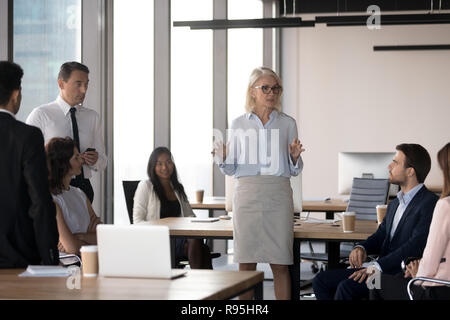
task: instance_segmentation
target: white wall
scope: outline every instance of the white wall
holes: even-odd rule
[[[306,150],[303,156],[305,164],[303,175],[303,197],[333,196],[337,194],[338,152],[343,151],[352,152],[379,152],[394,151],[397,144],[405,142],[419,143],[429,151],[433,162],[431,171],[426,181],[428,186],[438,186],[442,184],[436,158],[437,151],[450,140],[450,50],[426,51],[401,51],[373,52],[373,45],[446,44],[450,43],[450,25],[383,26],[381,30],[370,31],[365,27],[328,27],[320,25],[314,28],[285,28],[282,33],[282,76],[284,87],[284,111],[296,118],[299,130],[299,136]]]

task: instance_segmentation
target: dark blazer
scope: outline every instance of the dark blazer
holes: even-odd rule
[[[384,272],[388,274],[395,274],[401,271],[401,261],[408,257],[422,257],[423,251],[425,247],[435,205],[438,199],[436,195],[423,186],[410,202],[403,215],[391,240],[390,237],[394,216],[399,205],[399,201],[396,197],[388,206],[386,216],[375,233],[366,240],[357,244],[364,246],[366,250],[367,254],[378,254],[379,257],[377,261]]]
[[[44,147],[44,140],[41,132],[38,128],[30,126],[16,120],[9,114],[0,111],[0,268],[23,268],[30,264],[47,264],[51,265],[59,263],[59,259],[57,246],[59,237],[57,227],[55,206],[49,191],[48,176]]]

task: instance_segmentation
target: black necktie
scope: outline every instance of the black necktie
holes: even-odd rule
[[[76,108],[75,107],[71,107],[70,109],[72,125],[74,141],[80,153],[80,148],[79,135],[77,121],[75,116],[76,110]]]
[[[75,107],[71,107],[70,109],[72,125],[74,141],[76,146],[77,146],[79,152],[81,152],[80,147],[79,134],[77,122],[75,115],[76,111],[77,111]],[[81,173],[82,174],[76,177],[84,179],[84,174],[83,169],[82,167]]]

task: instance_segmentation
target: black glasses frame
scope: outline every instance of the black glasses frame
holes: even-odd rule
[[[261,89],[264,94],[269,94],[272,90],[273,94],[277,95],[281,93],[283,89],[281,86],[277,85],[272,87],[265,85],[263,86],[256,86],[253,88],[257,89]]]

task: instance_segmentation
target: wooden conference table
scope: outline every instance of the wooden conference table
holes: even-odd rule
[[[330,268],[337,265],[336,259],[339,260],[339,243],[345,241],[357,241],[364,240],[377,230],[377,223],[374,221],[368,221],[356,220],[355,232],[351,233],[344,233],[340,222],[333,226],[331,223],[309,223],[300,221],[300,225],[294,225],[294,264],[290,267],[292,286],[292,297],[298,300],[300,292],[300,241],[305,240],[321,240],[334,245],[329,247],[329,264]],[[212,239],[232,239],[233,235],[233,224],[232,220],[222,220],[215,222],[208,222],[204,223],[198,222],[190,222],[191,218],[167,218],[148,222],[145,224],[169,226],[170,234],[173,243],[175,238],[180,237]],[[174,252],[172,252],[172,258],[174,258]],[[174,244],[171,249],[174,250]]]
[[[5,269],[0,271],[0,299],[39,300],[162,300],[211,300],[230,299],[248,290],[254,289],[259,299],[263,299],[263,272],[247,272],[204,270],[188,270],[186,275],[172,280],[160,279],[114,278],[101,277],[89,278],[81,277],[81,289],[68,289],[66,285],[67,277],[19,277],[18,274],[22,273],[24,269]]]
[[[327,216],[325,217],[328,219],[333,219],[335,212],[342,212],[346,210],[348,203],[342,200],[338,199],[330,199],[332,200],[322,201],[317,200],[313,201],[302,201],[302,211],[307,212],[325,212]],[[225,197],[205,197],[203,203],[194,202],[190,204],[193,209],[202,210],[209,210],[209,216],[212,217],[214,210],[225,210]]]

